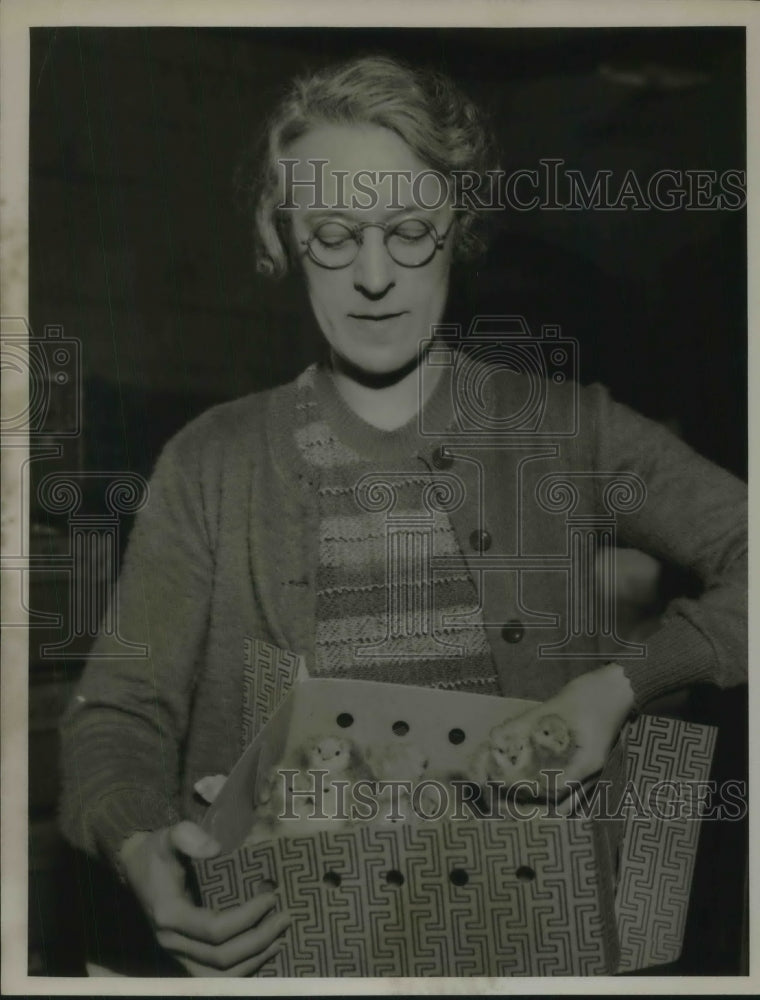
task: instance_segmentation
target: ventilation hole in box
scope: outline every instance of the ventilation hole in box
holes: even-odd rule
[[[404,721],[400,720],[393,723],[392,728],[393,733],[398,736],[405,736],[409,731],[409,725]]]
[[[457,886],[463,886],[467,884],[469,880],[469,874],[463,869],[456,868],[451,871],[449,876],[451,883]]]
[[[341,882],[341,876],[337,873],[333,871],[329,871],[324,874],[323,878],[323,882],[328,885],[336,888],[340,886]]]
[[[349,728],[353,724],[354,720],[353,716],[349,713],[344,712],[338,715],[336,721],[338,726],[342,728]]]
[[[465,739],[465,734],[463,730],[458,728],[454,728],[449,731],[448,738],[451,743],[455,745],[461,744]]]
[[[396,870],[391,870],[386,873],[386,882],[390,885],[398,887],[402,886],[405,880],[403,874]]]
[[[529,866],[522,866],[517,869],[516,874],[517,878],[522,881],[533,881],[536,877],[535,870]]]

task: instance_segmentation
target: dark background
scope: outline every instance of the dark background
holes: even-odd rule
[[[536,168],[541,157],[559,157],[590,179],[599,169],[611,169],[618,182],[629,168],[644,180],[657,169],[745,169],[744,29],[652,29],[138,29],[39,29],[31,31],[30,108],[30,321],[36,337],[51,323],[82,342],[83,434],[73,455],[84,470],[148,472],[167,436],[212,403],[291,379],[313,359],[319,338],[297,282],[270,282],[254,273],[250,220],[236,202],[234,174],[281,89],[292,76],[345,56],[382,51],[446,71],[492,115],[505,169]],[[460,270],[454,279],[451,316],[466,324],[474,313],[523,313],[535,331],[550,322],[580,341],[580,380],[606,382],[616,397],[671,425],[706,456],[744,477],[747,455],[746,304],[746,220],[744,211],[536,211],[500,215],[488,258]],[[40,831],[31,898],[32,972],[79,972],[83,945],[82,888],[55,833],[55,714],[81,664],[40,665],[36,675],[39,722],[31,731],[31,813]],[[724,834],[705,828],[684,955],[675,972],[739,973],[741,964],[744,827]],[[746,771],[746,705],[740,692],[694,699],[693,718],[724,723],[716,766],[732,778]]]
[[[32,30],[31,88],[30,295],[32,328],[40,336],[45,324],[58,324],[83,343],[84,403],[90,415],[85,436],[87,467],[148,470],[162,439],[206,404],[288,380],[312,360],[317,336],[296,282],[272,283],[254,271],[249,219],[236,206],[234,172],[284,84],[295,74],[357,53],[385,51],[448,71],[491,114],[505,168],[537,167],[540,157],[559,157],[590,179],[598,169],[611,169],[619,182],[630,167],[644,181],[656,169],[743,169],[745,160],[744,29],[406,30],[76,29]],[[504,213],[488,260],[460,272],[457,291],[465,323],[473,312],[523,313],[534,328],[554,322],[580,341],[581,380],[602,379],[618,397],[657,417],[677,420],[685,436],[710,457],[741,474],[746,468],[746,252],[744,211],[542,211]],[[622,83],[620,77],[648,73],[650,84]],[[651,67],[668,69],[673,83],[659,82]],[[606,66],[618,72],[614,80],[599,70]]]

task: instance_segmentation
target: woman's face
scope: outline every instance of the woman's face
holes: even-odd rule
[[[433,211],[415,204],[415,200],[431,206],[442,200],[438,182],[428,176],[416,193],[401,171],[414,177],[429,169],[396,133],[379,126],[322,125],[311,129],[288,147],[286,157],[298,161],[293,168],[294,181],[311,181],[316,170],[307,160],[328,160],[323,169],[322,202],[328,209],[314,207],[314,189],[308,185],[293,184],[290,195],[296,207],[290,211],[292,248],[303,268],[313,312],[331,348],[350,365],[373,375],[390,374],[408,364],[417,354],[419,341],[431,336],[431,327],[440,321],[446,301],[454,228],[447,234],[444,245],[424,266],[408,267],[396,262],[384,244],[384,231],[373,224],[395,224],[406,219],[413,235],[416,219],[432,223],[440,237],[450,228],[454,217],[448,201]],[[361,241],[354,261],[338,269],[328,269],[312,259],[305,244],[317,229],[331,241],[345,233],[329,223],[338,222],[349,226],[373,223],[361,231]],[[356,177],[360,171],[372,171],[376,177]],[[354,196],[360,205],[369,207],[352,207]]]

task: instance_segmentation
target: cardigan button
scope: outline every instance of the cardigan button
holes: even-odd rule
[[[454,460],[445,445],[442,445],[436,449],[432,456],[432,463],[435,468],[440,471],[448,469],[454,464]]]
[[[509,621],[502,628],[501,633],[503,640],[511,644],[515,644],[521,641],[524,635],[524,628],[521,622],[517,621]]]
[[[473,530],[469,537],[470,546],[474,550],[480,552],[485,552],[491,547],[492,541],[491,535],[486,530]]]

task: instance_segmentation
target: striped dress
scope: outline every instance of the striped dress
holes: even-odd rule
[[[296,441],[303,455],[317,473],[320,537],[317,579],[315,676],[385,681],[489,694],[500,694],[474,582],[469,574],[448,515],[423,504],[423,492],[436,478],[425,456],[430,442],[419,434],[417,417],[395,431],[382,431],[363,421],[345,404],[328,370],[314,365],[301,375],[298,386]],[[451,419],[445,379],[441,379],[426,405],[437,421]],[[433,572],[427,560],[433,556],[458,557],[461,566]]]

